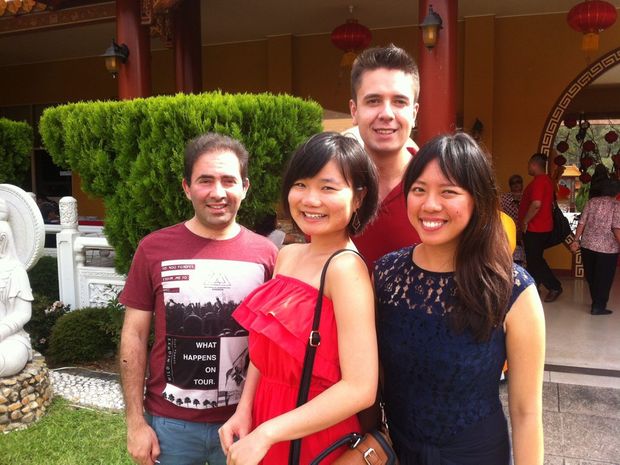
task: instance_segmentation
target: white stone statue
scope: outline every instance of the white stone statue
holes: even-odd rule
[[[43,220],[34,200],[22,190],[14,186],[4,184],[0,186],[0,378],[18,374],[33,357],[29,335],[24,330],[24,325],[31,319],[33,297],[26,270],[35,264],[41,254],[44,240]]]
[[[23,326],[31,319],[31,304],[33,298],[26,270],[17,255],[12,232],[8,219],[9,213],[7,203],[0,197],[0,378],[19,373],[32,358],[32,351],[28,334],[24,331]]]

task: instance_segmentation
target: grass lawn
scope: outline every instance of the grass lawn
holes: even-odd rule
[[[129,465],[133,464],[126,451],[126,434],[123,414],[72,408],[67,401],[61,398],[55,398],[46,415],[39,421],[26,430],[0,434],[0,465]]]

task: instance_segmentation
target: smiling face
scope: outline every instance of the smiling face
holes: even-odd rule
[[[474,209],[474,200],[470,193],[446,177],[441,170],[439,163],[436,159],[429,162],[420,175],[413,183],[407,195],[407,210],[409,220],[420,236],[423,243],[429,246],[443,246],[447,245],[456,247],[463,232],[469,223]]]
[[[361,195],[357,195],[348,183],[338,165],[334,160],[330,160],[314,177],[295,180],[288,193],[288,200],[291,216],[294,221],[303,233],[312,237],[333,235],[342,237],[347,235],[347,227],[355,210],[360,207]]]
[[[359,87],[356,94],[356,99],[350,101],[350,109],[354,124],[357,124],[367,152],[374,158],[399,154],[407,142],[415,122],[418,106],[415,100],[413,77],[399,70],[379,68],[367,71],[362,74]]]
[[[249,184],[248,180],[241,178],[239,160],[234,152],[227,150],[204,153],[194,163],[192,171],[190,185],[183,179],[183,188],[187,197],[193,204],[195,215],[191,221],[197,234],[214,238],[227,238],[236,224],[236,216],[242,201],[245,197]]]

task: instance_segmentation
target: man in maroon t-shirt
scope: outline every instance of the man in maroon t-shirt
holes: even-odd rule
[[[150,233],[139,244],[120,300],[126,307],[120,352],[122,382],[126,408],[128,451],[137,464],[181,465],[207,462],[211,465],[225,465],[226,459],[221,448],[217,429],[233,414],[242,391],[248,359],[247,333],[232,317],[233,310],[253,290],[271,277],[277,250],[271,241],[248,230],[236,223],[236,215],[249,187],[247,176],[248,153],[241,143],[223,135],[207,134],[190,141],[185,151],[183,188],[194,209],[194,216],[188,221]],[[150,325],[154,315],[155,340],[149,357],[146,391],[144,381]]]
[[[381,203],[376,220],[367,226],[363,233],[353,238],[354,243],[365,258],[371,268],[376,260],[387,253],[420,242],[419,236],[408,219],[402,184],[402,176],[416,149],[410,145],[410,136],[418,109],[419,81],[418,69],[413,59],[403,49],[391,45],[368,49],[362,52],[354,62],[351,73],[351,86],[352,98],[349,103],[353,121],[357,126],[366,151],[376,165],[379,176],[379,198]]]
[[[548,265],[543,254],[553,226],[552,208],[554,188],[552,180],[546,173],[547,156],[537,153],[530,158],[528,165],[528,174],[534,177],[525,189],[520,203],[518,216],[524,235],[524,248],[526,256],[527,270],[535,280],[538,285],[542,284],[549,290],[545,298],[545,302],[554,302],[562,292],[561,284]]]

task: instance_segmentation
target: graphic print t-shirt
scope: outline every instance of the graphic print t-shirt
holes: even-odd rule
[[[230,316],[238,304],[253,290],[271,276],[276,250],[271,242],[245,229],[232,239],[223,241],[213,241],[194,235],[182,224],[150,234],[141,243],[135,255],[125,288],[121,296],[121,302],[130,307],[145,310],[155,309],[155,343],[150,355],[145,407],[152,414],[194,421],[220,422],[230,416],[241,395],[248,363],[247,332]]]

